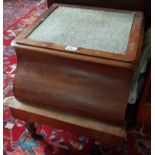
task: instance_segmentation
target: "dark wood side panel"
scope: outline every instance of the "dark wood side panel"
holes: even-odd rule
[[[56,56],[42,52],[33,51],[33,48],[32,50],[16,48],[17,56],[17,69],[16,76],[14,84],[14,93],[15,97],[21,101],[28,103],[37,104],[45,104],[54,107],[63,111],[71,112],[101,120],[108,121],[112,123],[123,124],[124,120],[125,111],[127,103],[130,85],[132,78],[133,71],[127,69],[116,67],[112,67],[107,65],[88,62],[66,58]]]

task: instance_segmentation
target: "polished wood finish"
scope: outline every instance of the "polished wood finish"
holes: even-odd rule
[[[143,13],[141,12],[135,12],[135,14],[132,27],[131,30],[128,46],[126,50],[127,53],[124,55],[125,54],[120,54],[110,53],[105,51],[101,51],[89,49],[82,48],[78,47],[77,51],[73,53],[76,55],[76,54],[87,55],[101,58],[115,60],[127,62],[137,63],[139,57],[143,34],[144,28],[144,20]],[[130,12],[128,11],[118,10],[101,8],[84,6],[71,5],[61,4],[53,4],[44,15],[45,16],[42,16],[33,24],[23,33],[16,38],[16,42],[21,44],[28,45],[29,45],[42,48],[55,49],[59,50],[59,52],[71,52],[66,50],[66,47],[67,46],[54,43],[50,43],[41,41],[36,41],[28,39],[27,38],[28,35],[43,21],[48,17],[48,15],[52,13],[57,7],[62,6],[66,7],[85,8],[100,10],[114,11],[117,12]]]
[[[104,143],[105,144],[113,146],[119,146],[123,141],[124,136],[125,138],[125,133],[124,129],[118,126],[115,126],[104,123],[93,119],[87,118],[70,113],[66,113],[58,111],[47,106],[42,107],[25,104],[21,102],[20,102],[13,97],[9,98],[7,99],[9,100],[5,100],[4,105],[10,107],[13,117],[24,120],[25,121],[31,123],[31,122],[35,122],[53,127],[53,126],[57,128],[65,129],[65,131],[69,131],[73,133],[85,135],[96,139]],[[31,132],[34,134],[34,128]]]
[[[138,63],[143,34],[143,14],[140,12],[136,12],[131,32],[127,51],[126,55],[115,54],[102,51],[102,54],[98,55],[97,51],[89,50],[80,48],[75,52],[66,51],[64,46],[42,42],[36,42],[26,39],[26,36],[43,20],[55,9],[61,4],[54,4],[45,14],[42,18],[37,21],[17,38],[15,42],[12,44],[15,48],[17,56],[17,69],[14,84],[14,96],[21,101],[28,104],[47,106],[66,112],[71,112],[75,114],[113,124],[124,126],[125,122],[124,118],[129,94],[130,87],[135,67]],[[67,7],[84,7],[82,6],[77,6],[67,5]],[[91,9],[100,9],[94,7]]]
[[[144,18],[142,12],[136,12],[131,32],[127,53],[126,55],[109,54],[105,52],[100,56],[93,54],[98,51],[82,49],[80,47],[76,53],[66,51],[64,46],[42,42],[36,42],[26,39],[27,35],[59,5],[55,3],[45,14],[42,18],[38,19],[33,25],[18,37],[16,41],[11,44],[15,47],[17,55],[17,70],[13,88],[14,90],[14,94],[17,99],[13,98],[6,104],[9,106],[14,117],[21,119],[29,123],[35,122],[64,129],[71,132],[88,136],[96,139],[106,144],[113,146],[119,146],[123,140],[125,134],[124,119],[132,77],[134,73],[134,70],[139,60],[140,51],[143,34],[143,24]],[[32,135],[35,135],[34,130],[31,131]],[[80,7],[78,6],[69,6],[72,7]]]
[[[40,104],[44,105],[47,104],[64,111],[80,114],[92,117],[97,119],[104,120],[114,123],[122,124],[123,123],[127,101],[129,93],[130,85],[132,79],[133,71],[119,67],[118,68],[111,66],[78,60],[56,56],[43,52],[38,52],[32,48],[30,50],[19,47],[16,47],[18,65],[16,73],[16,77],[14,83],[14,94],[16,98],[24,102],[35,104]]]
[[[84,61],[88,62],[92,62],[94,63],[107,65],[111,66],[115,66],[128,69],[130,70],[134,70],[134,69],[136,65],[135,63],[130,63],[119,61],[112,60],[94,57],[90,56],[86,56],[80,55],[81,54],[75,56],[75,54],[71,52],[60,52],[57,50],[52,50],[44,48],[44,49],[33,46],[29,46],[21,44],[18,44],[14,41],[12,41],[11,46],[12,46],[16,49],[20,48],[21,49],[25,49],[25,48],[29,50],[33,49],[35,51],[40,52],[38,53],[43,52],[47,54],[56,56],[60,57],[69,58],[71,59]]]

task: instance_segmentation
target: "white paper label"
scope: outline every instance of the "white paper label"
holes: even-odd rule
[[[70,46],[66,46],[65,50],[66,49],[68,51],[76,52],[78,48],[76,47]]]
[[[6,123],[5,128],[10,129],[12,129],[14,127],[14,123],[7,122],[7,125]]]

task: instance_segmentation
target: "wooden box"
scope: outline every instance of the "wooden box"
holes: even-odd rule
[[[17,56],[17,69],[14,84],[14,96],[19,100],[28,104],[36,104],[42,106],[50,106],[61,111],[74,113],[78,115],[89,117],[107,122],[121,125],[124,124],[124,118],[133,74],[136,66],[139,60],[141,46],[143,33],[143,13],[101,8],[79,6],[60,4],[53,4],[42,17],[37,20],[36,22],[20,35],[17,38],[13,44],[15,48]]]

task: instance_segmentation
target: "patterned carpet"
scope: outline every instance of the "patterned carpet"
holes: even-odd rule
[[[8,107],[4,107],[4,115],[3,117],[4,121],[3,126],[4,124],[3,138],[4,146],[4,155],[56,155],[54,154],[61,155],[151,155],[150,134],[150,128],[137,127],[137,128],[129,133],[125,139],[123,144],[118,148],[113,149],[109,147],[102,144],[96,140],[90,138],[83,135],[77,135],[58,129],[42,125],[37,124],[37,133],[42,135],[47,140],[52,144],[52,147],[47,146],[41,141],[35,141],[30,135],[27,130],[24,121],[13,118]],[[13,81],[15,75],[16,65],[16,55],[14,49],[10,45],[17,35],[23,31],[27,27],[33,23],[46,9],[46,1],[41,1],[26,13],[24,13],[24,16],[15,21],[13,25],[7,27],[7,28],[4,32],[3,39],[4,37],[4,46],[3,44],[4,50],[3,56],[4,68],[4,76],[3,74],[4,82],[4,101],[8,97],[13,95],[12,91]],[[5,19],[4,24],[5,26]]]
[[[18,19],[23,16],[31,9],[33,8],[36,3],[40,1],[41,0],[4,0],[3,3],[3,28],[4,30],[9,29],[10,26]]]

